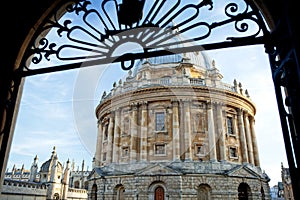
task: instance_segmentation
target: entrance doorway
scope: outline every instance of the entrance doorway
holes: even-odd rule
[[[155,190],[155,200],[164,200],[164,189],[160,186],[158,186]]]

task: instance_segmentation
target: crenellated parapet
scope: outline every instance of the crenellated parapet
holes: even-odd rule
[[[20,181],[13,180],[9,180],[5,179],[3,183],[2,189],[2,193],[3,195],[14,194],[18,194],[28,196],[45,196],[46,198],[48,188],[46,184],[35,183]]]

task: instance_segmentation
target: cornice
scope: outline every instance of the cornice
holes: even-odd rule
[[[114,101],[114,105],[118,105],[118,107],[128,106],[133,101],[149,101],[149,98],[154,98],[154,96],[157,96],[156,100],[160,100],[167,99],[171,100],[178,99],[189,99],[194,100],[198,99],[202,97],[204,101],[210,98],[214,98],[211,100],[215,102],[223,103],[228,106],[237,108],[244,107],[253,117],[256,113],[256,107],[254,103],[248,98],[238,93],[223,89],[211,87],[203,86],[192,86],[188,85],[174,86],[168,86],[167,87],[163,86],[157,86],[146,88],[141,88],[134,90],[115,95],[103,100],[96,108],[96,116],[98,116],[100,110],[104,108],[111,110],[110,106]],[[164,92],[173,92],[170,95],[162,94]],[[189,93],[195,93],[190,95]],[[178,98],[174,98],[175,95]]]

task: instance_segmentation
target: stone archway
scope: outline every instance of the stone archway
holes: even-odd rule
[[[91,191],[91,200],[97,200],[97,191],[98,193],[97,185],[95,184],[93,184]]]
[[[118,184],[114,189],[114,195],[116,199],[117,200],[125,200],[125,196],[124,195],[125,191],[125,187],[121,184]]]
[[[248,184],[246,183],[240,183],[239,187],[238,188],[238,199],[241,200],[247,200],[251,199],[251,190]]]
[[[166,200],[167,195],[168,197],[167,190],[167,189],[164,182],[158,181],[160,182],[154,182],[149,186],[148,195],[148,199],[151,200]]]
[[[211,198],[211,187],[207,184],[200,184],[198,188],[197,189],[197,199],[200,200],[210,200]]]

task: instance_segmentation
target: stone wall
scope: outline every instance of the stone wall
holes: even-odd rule
[[[8,180],[4,180],[4,182],[2,188],[1,200],[6,200],[4,199],[13,200],[40,200],[45,200],[47,195],[47,189],[46,185],[31,183],[18,181]]]
[[[222,200],[226,199],[237,200],[239,193],[239,188],[244,185],[248,188],[248,195],[249,199],[262,199],[263,194],[265,200],[271,199],[268,178],[259,168],[249,164],[237,165],[232,163],[210,162],[180,162],[176,163],[163,163],[141,164],[128,164],[121,165],[119,164],[96,168],[94,172],[90,177],[92,178],[89,183],[90,194],[92,194],[93,185],[97,184],[97,195],[98,199],[113,199],[117,197],[118,193],[118,188],[125,188],[123,195],[125,199],[134,199],[153,200],[156,187],[161,187],[164,191],[165,199],[196,199],[202,194],[204,189],[209,199]]]
[[[256,179],[242,179],[238,177],[236,178],[231,177],[229,178],[224,176],[202,174],[202,175],[167,176],[163,175],[162,176],[134,177],[113,177],[105,179],[105,185],[103,180],[99,179],[96,182],[99,188],[97,195],[99,199],[105,198],[107,200],[112,200],[116,198],[117,194],[115,190],[116,185],[122,184],[125,188],[124,196],[126,200],[135,200],[137,199],[150,200],[154,199],[154,188],[161,185],[165,190],[165,196],[167,200],[170,199],[197,199],[199,185],[204,183],[211,188],[210,199],[219,200],[238,200],[238,190],[239,184],[243,182],[243,181],[249,185],[251,189],[250,199],[262,199],[261,194],[261,185],[265,191],[265,200],[271,199],[268,188],[268,185]]]
[[[47,199],[47,195],[48,187],[44,184],[26,182],[11,180],[4,180],[4,183],[2,187],[2,193],[0,199],[1,200],[45,200]],[[67,199],[70,200],[86,200],[88,196],[87,194],[87,190],[83,189],[69,188],[68,190]]]

